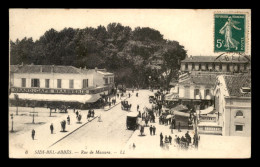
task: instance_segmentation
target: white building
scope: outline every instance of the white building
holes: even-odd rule
[[[11,88],[11,92],[10,99],[14,99],[14,94],[18,95],[19,99],[25,100],[48,101],[77,102],[85,104],[97,101],[100,97],[100,94],[102,93],[108,94],[114,86],[114,74],[107,72],[103,69],[94,69],[78,68],[71,66],[65,66],[43,65],[22,65],[17,67],[19,68],[12,74]]]
[[[222,128],[222,136],[251,136],[251,75],[245,74],[244,75],[240,74],[241,75],[222,75],[218,76],[215,89],[215,103],[216,113],[218,113],[218,123]]]

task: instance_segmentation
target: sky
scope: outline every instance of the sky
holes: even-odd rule
[[[76,28],[94,27],[95,28],[100,25],[107,26],[108,24],[113,22],[120,23],[124,26],[128,26],[132,28],[132,30],[137,27],[149,27],[158,30],[163,35],[165,39],[178,41],[187,50],[187,54],[195,56],[198,55],[206,56],[211,55],[219,55],[218,53],[214,53],[214,12],[219,12],[219,10],[191,9],[9,9],[9,22],[10,40],[15,41],[16,39],[20,39],[32,37],[34,41],[38,39],[48,30],[52,28],[59,31],[67,27]]]

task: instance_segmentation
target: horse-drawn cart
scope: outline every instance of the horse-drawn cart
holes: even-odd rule
[[[128,101],[121,101],[121,109],[123,110],[127,110],[128,112],[131,108],[131,104],[128,104]]]

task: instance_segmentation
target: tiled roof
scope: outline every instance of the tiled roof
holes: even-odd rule
[[[207,85],[211,86],[215,85],[216,79],[216,75],[190,75],[188,78],[182,81],[179,81],[179,84],[192,84],[192,83],[196,85]]]
[[[242,74],[238,75],[225,75],[224,78],[228,91],[230,96],[245,97],[251,97],[251,92],[249,93],[243,93],[239,90],[243,87],[247,87],[251,88],[251,75],[245,74]]]
[[[47,73],[51,73],[52,71],[52,67],[53,69],[53,73],[72,73],[77,74],[75,73],[80,73],[80,69],[77,68],[72,66],[57,66],[53,65],[55,66],[49,65],[25,65],[23,66],[15,72],[20,73],[41,73],[39,72]],[[42,68],[42,72],[41,70]]]
[[[227,59],[226,56],[222,55],[224,56],[222,56],[217,59],[215,59],[219,56],[194,56],[188,57],[180,62],[183,62],[181,63],[188,62],[213,62],[230,63],[242,63],[249,62],[250,59],[247,55],[247,58],[242,56],[238,57],[240,56],[233,56],[233,59],[229,56]]]

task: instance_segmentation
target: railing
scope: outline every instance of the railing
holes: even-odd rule
[[[199,134],[211,134],[218,135],[222,135],[222,127],[216,126],[206,126],[208,125],[200,126],[199,124],[198,129]]]
[[[206,117],[208,116],[202,117],[201,115],[200,120],[200,122],[216,122],[216,117]]]

